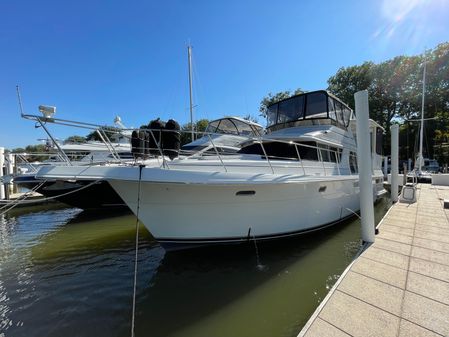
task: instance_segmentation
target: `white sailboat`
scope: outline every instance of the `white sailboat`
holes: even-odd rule
[[[424,124],[424,117],[425,97],[426,75],[427,61],[425,58],[423,68],[422,94],[420,127],[419,140],[419,148],[418,155],[415,162],[415,167],[411,174],[413,178],[420,182],[424,182],[431,183],[431,173],[438,173],[439,168],[438,161],[434,160],[423,157],[423,146]]]

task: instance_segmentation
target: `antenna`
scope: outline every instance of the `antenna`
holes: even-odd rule
[[[190,112],[191,133],[191,138],[193,142],[194,140],[194,133],[193,114],[193,107],[192,88],[192,72],[191,49],[192,47],[189,42],[188,49],[188,61],[189,81],[189,92],[190,104],[189,108]]]
[[[425,97],[426,75],[427,55],[427,51],[425,51],[424,58],[423,72],[422,89],[422,95],[421,116],[420,136],[419,140],[420,142],[419,144],[418,165],[418,169],[420,173],[421,169],[421,168],[423,164],[423,144],[424,122],[424,113]]]
[[[16,89],[18,100],[20,112],[22,117],[24,116],[23,108],[22,103],[20,92],[20,90],[19,85],[16,85]]]

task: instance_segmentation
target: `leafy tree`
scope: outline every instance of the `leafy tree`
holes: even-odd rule
[[[20,147],[19,148],[15,148],[10,151],[13,153],[24,153],[25,151],[25,149]]]
[[[354,94],[358,91],[367,89],[371,86],[372,80],[372,76],[371,72],[374,65],[372,62],[366,62],[359,66],[343,67],[338,70],[336,74],[330,77],[328,81],[328,86],[327,90],[331,92],[354,109],[355,105],[354,98]]]
[[[64,143],[85,143],[87,141],[85,137],[76,135],[72,136],[71,136],[65,139]]]
[[[102,127],[103,132],[106,134],[109,139],[114,138],[114,134],[115,136],[120,130],[119,128],[108,126],[104,126],[106,127]],[[85,137],[86,141],[102,141],[102,140],[97,131],[95,130],[94,130]]]
[[[192,140],[190,131],[192,130],[192,126],[190,122],[181,126],[181,146],[191,142]],[[196,121],[194,125],[194,131],[197,132],[204,132],[209,124],[209,120],[205,119],[201,119],[201,120]],[[195,135],[195,139],[199,138],[202,136],[200,135]]]

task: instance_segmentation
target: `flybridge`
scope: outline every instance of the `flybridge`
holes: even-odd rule
[[[280,101],[269,106],[267,112],[267,129],[276,130],[282,128],[294,126],[305,123],[302,121],[307,121],[313,124],[315,120],[319,124],[332,124],[345,129],[348,127],[350,119],[353,118],[353,111],[344,103],[336,97],[326,91],[315,91],[297,95]]]

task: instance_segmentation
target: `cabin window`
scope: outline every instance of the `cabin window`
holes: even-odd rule
[[[304,118],[303,117],[304,101],[304,96],[297,96],[280,102],[279,101],[277,123],[284,123]]]
[[[219,124],[216,131],[217,133],[228,134],[238,135],[238,132],[235,125],[231,120],[227,119],[222,119]]]
[[[330,118],[335,121],[337,121],[337,117],[336,114],[334,101],[333,99],[329,97],[328,100],[328,104],[329,118]]]
[[[315,93],[311,93],[307,95],[306,109],[306,118],[327,118],[327,95],[322,92],[317,92]]]
[[[327,162],[340,162],[341,152],[342,150],[335,147],[330,146],[323,144],[318,144],[318,146],[320,153],[322,161]]]
[[[277,103],[268,107],[267,112],[267,124],[268,126],[275,125],[277,121],[277,115],[278,105]]]
[[[382,129],[378,128],[376,130],[376,154],[381,155],[383,151],[382,152],[383,146],[383,133]]]
[[[219,121],[217,121],[209,123],[205,131],[205,133],[215,133],[217,129]]]
[[[341,103],[337,101],[335,101],[336,111],[337,120],[339,124],[344,125],[344,121],[342,108],[343,108]]]
[[[355,152],[350,152],[349,156],[349,160],[350,170],[353,174],[358,172],[357,161],[357,156]]]
[[[243,154],[255,154],[260,155],[264,157],[266,152],[269,159],[292,160],[298,160],[298,152],[301,159],[306,160],[318,160],[318,156],[315,142],[304,142],[297,145],[297,149],[295,148],[295,144],[279,142],[267,142],[269,141],[263,143],[263,149],[261,144],[257,142],[244,147],[237,152]],[[301,146],[302,143],[306,146]]]
[[[251,126],[243,122],[238,120],[232,119],[232,123],[234,124],[236,128],[236,132],[240,135],[251,136],[249,135],[254,135],[254,132]]]
[[[318,159],[317,144],[316,142],[302,142],[297,146],[300,153],[300,155],[301,159],[306,160],[312,160],[317,161]],[[306,146],[301,146],[301,144],[305,145]]]
[[[325,162],[329,162],[330,160],[329,152],[329,148],[328,145],[320,144],[318,144],[319,151],[321,156],[321,160]]]
[[[347,126],[349,125],[350,118],[351,112],[352,111],[348,108],[344,106],[343,107],[343,113],[344,125]]]
[[[341,157],[342,149],[337,148],[333,147],[330,147],[330,160],[331,162],[335,162],[339,163],[341,159]]]

